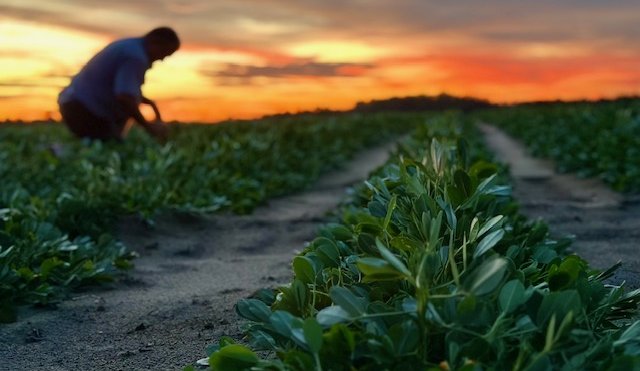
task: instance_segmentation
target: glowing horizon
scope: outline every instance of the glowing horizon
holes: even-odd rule
[[[288,0],[248,1],[241,4],[227,0],[214,3],[193,0],[169,1],[158,7],[155,1],[123,2],[98,6],[91,1],[67,0],[51,3],[45,0],[9,0],[8,4],[0,4],[0,69],[0,120],[39,120],[58,117],[56,101],[57,94],[92,56],[111,41],[122,37],[139,36],[158,24],[141,29],[139,25],[152,15],[159,23],[175,27],[184,44],[176,54],[154,65],[148,72],[143,90],[146,96],[157,101],[166,121],[213,122],[229,119],[249,119],[271,114],[321,109],[351,109],[357,102],[398,96],[447,94],[483,98],[500,104],[536,100],[612,98],[616,96],[640,94],[640,49],[636,42],[639,32],[633,14],[638,14],[640,6],[630,1],[618,1],[616,7],[593,1],[570,1],[561,5],[547,0],[536,4],[514,4],[505,0],[492,0],[482,6],[437,3],[428,1],[400,0],[393,5],[381,0],[368,0],[366,8],[360,0],[305,5]],[[123,25],[117,31],[110,28],[113,23]],[[501,16],[497,6],[511,16]]]

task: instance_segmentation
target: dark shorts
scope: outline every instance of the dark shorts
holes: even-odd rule
[[[126,124],[126,120],[114,123],[103,119],[96,116],[91,112],[81,103],[77,101],[71,101],[60,105],[60,112],[66,125],[74,135],[80,138],[85,138],[101,140],[122,140],[123,132]]]

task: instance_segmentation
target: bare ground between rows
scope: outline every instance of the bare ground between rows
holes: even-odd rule
[[[123,279],[108,288],[95,289],[74,295],[73,299],[62,302],[57,309],[21,308],[19,322],[0,327],[0,370],[176,370],[205,356],[204,349],[225,334],[241,339],[238,319],[233,309],[234,303],[259,289],[288,283],[292,276],[290,265],[293,255],[315,236],[318,227],[327,221],[327,213],[335,209],[344,196],[348,186],[365,179],[371,171],[385,162],[395,145],[389,144],[362,152],[340,170],[325,175],[309,191],[273,200],[250,215],[213,215],[209,216],[161,215],[152,229],[134,218],[126,218],[119,223],[118,235],[126,244],[142,256],[135,261],[135,269]]]
[[[588,261],[593,268],[605,269],[622,260],[623,266],[610,281],[616,285],[624,281],[629,289],[640,287],[640,257],[638,252],[640,237],[640,199],[636,196],[624,195],[614,192],[598,179],[583,179],[571,174],[559,174],[555,172],[553,162],[534,158],[528,154],[523,144],[493,126],[481,123],[480,128],[483,133],[488,147],[495,153],[498,160],[509,165],[513,180],[514,196],[521,205],[521,211],[530,218],[542,218],[548,222],[551,232],[556,236],[575,235],[575,241],[572,246],[572,251]]]

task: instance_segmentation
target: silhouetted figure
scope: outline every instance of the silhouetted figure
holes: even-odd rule
[[[167,138],[167,127],[162,121],[161,115],[155,102],[143,96],[141,90],[146,72],[154,61],[161,60],[175,52],[180,47],[180,41],[175,31],[167,27],[161,27],[152,30],[142,37],[122,39],[110,44],[92,58],[72,80],[70,84],[59,94],[58,101],[62,117],[68,128],[78,137],[103,140],[115,140],[119,141],[123,139],[126,122],[131,117],[151,135],[162,141]],[[154,122],[147,121],[138,108],[141,103],[151,105],[156,117]]]

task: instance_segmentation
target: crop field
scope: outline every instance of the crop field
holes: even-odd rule
[[[137,249],[122,242],[113,230],[118,221],[133,215],[152,228],[158,216],[171,212],[192,215],[237,215],[271,207],[269,201],[307,190],[331,170],[340,169],[357,153],[395,140],[399,143],[384,165],[350,188],[311,239],[290,255],[287,282],[268,284],[232,304],[235,312],[214,320],[231,322],[242,334],[215,335],[207,349],[200,349],[203,359],[181,362],[186,371],[206,365],[215,370],[618,370],[640,368],[640,290],[614,278],[620,264],[595,268],[575,250],[570,237],[558,236],[545,220],[527,217],[514,193],[509,167],[494,158],[476,124],[486,122],[520,139],[534,155],[551,158],[559,171],[601,179],[614,191],[632,196],[640,190],[639,134],[640,130],[640,104],[636,101],[508,107],[469,113],[392,113],[295,116],[212,126],[174,125],[167,144],[159,145],[135,130],[123,144],[74,141],[59,125],[0,127],[0,319],[6,323],[23,321],[22,312],[27,304],[50,307],[80,293],[90,292],[106,281],[117,281],[136,268]],[[242,263],[256,270],[264,261],[248,259]],[[137,367],[145,369],[144,351]],[[211,271],[211,280],[225,280]]]
[[[292,263],[294,277],[289,286],[260,292],[256,297],[238,302],[236,312],[250,322],[246,331],[251,349],[274,352],[278,359],[260,360],[255,352],[226,338],[210,349],[213,369],[293,369],[298,370],[401,369],[405,370],[444,369],[474,370],[487,369],[539,370],[618,369],[637,366],[640,354],[640,322],[635,321],[640,291],[624,292],[624,288],[603,283],[613,270],[595,271],[579,256],[565,254],[570,241],[551,239],[545,222],[531,222],[519,214],[498,167],[488,162],[487,154],[477,150],[483,145],[463,138],[478,138],[478,134],[454,117],[436,119],[421,127],[384,169],[360,186],[351,205],[343,209],[339,223],[328,225]]]
[[[356,115],[339,119],[310,117],[255,123],[231,123],[226,125],[181,127],[174,129],[171,142],[162,148],[136,131],[125,145],[80,142],[70,137],[64,128],[57,125],[30,127],[3,127],[0,131],[0,178],[2,182],[0,193],[0,319],[5,322],[15,320],[14,305],[23,303],[45,304],[57,301],[72,287],[111,279],[118,270],[127,269],[133,256],[110,232],[116,217],[134,213],[149,218],[160,211],[209,212],[227,210],[246,214],[265,200],[306,187],[328,169],[338,166],[358,150],[392,138],[409,130],[415,120],[408,116],[381,116],[365,119]],[[357,130],[359,136],[347,135]]]
[[[640,193],[640,101],[630,99],[611,103],[589,104],[530,106],[512,108],[483,113],[481,118],[502,128],[512,135],[522,140],[534,155],[554,160],[558,171],[575,173],[582,177],[598,177],[618,191]]]

